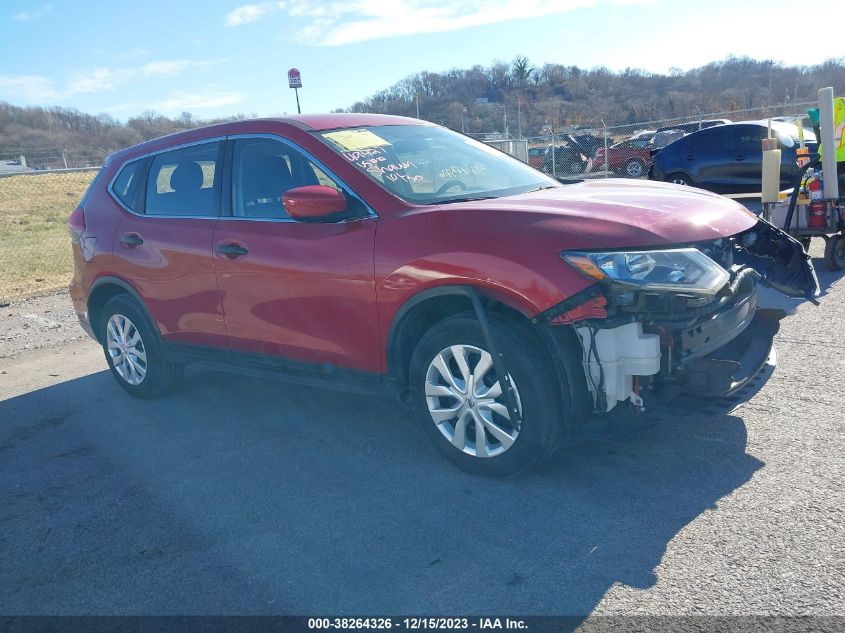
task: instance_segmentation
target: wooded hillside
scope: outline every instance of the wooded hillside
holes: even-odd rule
[[[510,64],[499,62],[487,67],[475,66],[469,69],[454,69],[443,73],[425,72],[412,75],[350,108],[354,112],[378,112],[416,116],[418,99],[420,117],[461,130],[462,113],[465,131],[472,133],[503,131],[505,110],[510,134],[517,134],[519,125],[524,136],[539,135],[546,126],[558,128],[568,125],[613,126],[684,117],[694,117],[701,113],[750,111],[745,119],[785,113],[771,111],[775,105],[815,101],[819,87],[833,86],[837,94],[845,94],[845,58],[807,67],[786,66],[772,62],[733,57],[685,72],[675,70],[666,75],[631,69],[616,73],[601,67],[588,70],[559,64],[547,64],[536,68],[526,57],[518,57]]]
[[[675,71],[665,75],[630,69],[616,73],[604,68],[587,69],[550,63],[536,68],[526,57],[518,57],[510,63],[497,62],[489,66],[413,74],[391,87],[345,109],[354,112],[375,112],[416,116],[417,104],[422,118],[470,133],[503,132],[506,115],[510,134],[536,135],[568,125],[613,126],[717,112],[739,112],[735,119],[747,119],[786,113],[772,106],[815,101],[818,87],[833,86],[837,94],[845,94],[845,59],[831,60],[806,68],[744,58],[730,58],[685,72]],[[106,114],[94,115],[67,108],[22,107],[0,102],[0,160],[24,153],[31,166],[54,166],[64,153],[74,163],[98,164],[111,151],[168,133],[218,121],[246,118],[244,114],[212,121],[195,119],[189,112],[172,119],[150,111],[122,122]]]

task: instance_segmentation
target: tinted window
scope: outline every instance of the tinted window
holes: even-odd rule
[[[283,204],[282,195],[291,188],[310,185],[323,185],[342,190],[336,182],[297,150],[277,140],[260,138],[235,140],[232,179],[233,215],[238,217],[282,219],[289,218]],[[362,209],[356,201],[346,196],[350,208]]]
[[[143,160],[136,160],[125,165],[119,173],[112,186],[112,192],[126,207],[135,210],[136,206],[134,203],[137,184],[143,170]]]
[[[766,138],[768,134],[767,128],[762,126],[742,125],[733,127],[736,149],[744,151],[757,151],[762,152],[762,140]]]
[[[156,155],[151,162],[146,189],[146,213],[152,215],[196,216],[200,217],[215,216],[219,215],[219,171],[218,166],[220,143],[216,142],[193,146]]]
[[[725,128],[719,127],[695,133],[689,137],[692,150],[703,152],[722,153],[727,150],[731,150],[732,144],[730,135]]]

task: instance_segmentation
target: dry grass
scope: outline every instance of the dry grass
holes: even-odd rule
[[[56,289],[68,285],[72,272],[72,261],[70,241],[66,226],[67,219],[96,173],[92,170],[83,172],[55,173],[43,173],[0,178],[0,302],[40,291]]]

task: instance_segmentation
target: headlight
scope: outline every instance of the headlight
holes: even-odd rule
[[[730,279],[727,271],[714,261],[695,248],[683,248],[670,250],[650,251],[596,252],[562,252],[561,257],[584,274],[594,279],[632,290],[658,290],[674,292],[686,292],[712,296]]]

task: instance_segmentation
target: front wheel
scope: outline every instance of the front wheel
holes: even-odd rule
[[[560,170],[565,174],[570,175],[577,175],[582,173],[586,170],[587,163],[580,160],[576,160],[565,163]]]
[[[412,357],[410,371],[411,402],[417,418],[429,440],[441,454],[458,467],[476,474],[495,477],[515,476],[538,464],[552,454],[565,428],[561,414],[560,391],[556,373],[543,346],[528,331],[490,316],[491,334],[504,357],[520,416],[511,415],[500,378],[495,369],[488,345],[475,318],[467,314],[448,318],[436,324],[423,336]]]
[[[103,309],[101,323],[100,338],[110,370],[120,386],[131,395],[140,398],[155,398],[175,390],[181,383],[184,369],[182,365],[176,365],[167,358],[161,339],[153,322],[144,309],[132,298],[127,295],[118,295],[107,302]]]
[[[826,265],[829,270],[838,271],[845,269],[845,237],[838,234],[827,239],[826,243],[824,256]]]
[[[684,186],[694,186],[694,182],[685,175],[681,173],[671,173],[666,178],[666,182]]]

